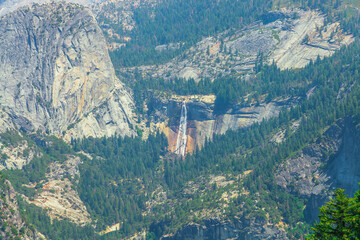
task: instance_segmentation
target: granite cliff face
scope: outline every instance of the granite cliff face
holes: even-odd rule
[[[360,182],[360,139],[359,130],[352,118],[341,119],[327,129],[323,134],[316,142],[307,146],[293,157],[287,160],[283,165],[279,167],[276,177],[276,183],[289,191],[296,193],[309,200],[305,212],[306,216],[309,221],[314,221],[318,215],[318,208],[322,206],[332,196],[334,188],[341,188],[345,189],[346,194],[353,195],[358,189],[357,183]]]
[[[51,3],[42,5],[34,5],[29,8],[24,8],[0,18],[0,90],[1,88],[0,103],[4,111],[9,115],[13,125],[25,131],[41,130],[57,135],[64,135],[68,140],[72,137],[92,136],[96,137],[112,135],[116,133],[120,135],[129,135],[133,133],[130,128],[133,103],[128,89],[116,78],[113,67],[108,54],[105,40],[91,12],[87,9],[79,5],[63,3]],[[3,130],[12,126],[3,120]]]
[[[54,162],[49,165],[47,170],[46,177],[43,181],[27,184],[26,187],[31,188],[37,188],[35,196],[31,199],[25,198],[27,202],[32,203],[44,209],[47,209],[47,213],[51,219],[57,218],[60,219],[67,219],[77,224],[82,225],[91,224],[91,218],[84,203],[80,198],[78,193],[75,189],[74,182],[76,182],[75,178],[80,176],[79,169],[81,162],[80,158],[69,155],[64,163]]]
[[[330,23],[326,23],[324,15],[320,11],[289,10],[283,9],[282,11],[269,13],[269,18],[274,19],[271,21],[265,20],[256,22],[243,29],[235,31],[226,31],[214,36],[205,38],[194,45],[184,53],[168,62],[160,65],[153,65],[116,69],[125,74],[132,74],[139,72],[146,77],[170,79],[177,78],[183,78],[187,79],[192,78],[198,81],[203,78],[207,78],[214,79],[235,73],[251,73],[255,65],[256,58],[259,53],[262,53],[269,63],[275,62],[280,69],[302,68],[308,64],[311,59],[314,60],[319,56],[321,58],[331,55],[342,46],[346,46],[354,41],[354,36],[342,32],[339,22]],[[164,51],[167,49],[172,49],[177,43],[173,43],[168,45],[161,45],[157,47],[158,51]],[[304,40],[307,35],[308,41]]]
[[[263,121],[265,119],[277,116],[282,109],[290,107],[297,103],[298,99],[286,99],[264,103],[257,105],[253,104],[248,106],[235,105],[230,108],[224,113],[217,113],[214,109],[214,102],[216,97],[213,95],[195,95],[191,96],[173,96],[169,99],[165,100],[160,98],[155,97],[152,101],[153,111],[150,126],[150,130],[159,129],[165,133],[169,141],[169,150],[175,151],[182,103],[185,99],[188,114],[187,123],[187,140],[186,152],[191,152],[197,147],[201,148],[205,143],[206,139],[211,140],[214,134],[223,134],[229,130],[236,130],[240,128],[247,127],[255,123]]]
[[[36,3],[40,4],[41,3],[51,2],[51,0],[0,0],[0,16],[2,16],[7,14],[10,12],[14,11],[19,8]],[[102,0],[64,0],[67,2],[68,2],[76,3],[88,6],[86,5],[91,5],[101,1]]]
[[[200,240],[208,240],[213,239],[224,240],[228,239],[245,240],[265,239],[268,240],[287,240],[286,232],[274,226],[263,226],[266,224],[265,221],[259,221],[243,219],[240,221],[227,222],[225,221],[220,221],[216,219],[209,219],[205,220],[203,225],[192,223],[185,226],[174,235],[172,236],[165,236],[160,239],[165,240],[191,240],[195,239]]]
[[[44,235],[39,232],[25,223],[21,216],[19,212],[19,207],[18,202],[16,198],[17,194],[9,181],[0,178],[0,227],[1,225],[0,238],[3,239],[9,239],[9,236],[13,236],[17,235],[18,239],[24,239],[28,240],[33,239],[35,240],[46,239]]]

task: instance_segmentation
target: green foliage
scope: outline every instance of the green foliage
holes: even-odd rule
[[[96,139],[90,138],[79,141],[75,140],[72,142],[75,150],[82,150],[93,155],[95,159],[86,161],[80,168],[81,177],[78,186],[78,190],[81,198],[87,206],[89,211],[98,222],[97,226],[99,230],[105,229],[106,225],[111,225],[120,222],[127,222],[121,229],[121,232],[126,235],[136,230],[140,230],[146,221],[142,216],[142,212],[145,211],[145,196],[141,194],[142,184],[144,184],[145,189],[152,189],[152,180],[161,155],[165,154],[167,147],[167,139],[162,133],[155,136],[151,134],[146,141],[142,141],[141,138],[115,137]]]
[[[0,160],[4,161],[8,159],[9,158],[7,154],[3,153],[0,155]]]
[[[342,83],[344,82],[353,83],[359,75],[356,69],[360,68],[357,54],[360,50],[358,45],[354,45],[352,48],[346,49],[332,58],[327,58],[314,64],[311,64],[304,69],[299,71],[279,71],[270,66],[265,68],[258,74],[262,76],[255,80],[258,86],[265,86],[264,93],[279,95],[283,95],[290,94],[297,97],[299,93],[304,93],[308,83],[312,80],[311,84],[317,86],[318,90],[313,97],[288,111],[280,113],[279,118],[266,120],[261,125],[255,124],[247,129],[243,129],[236,132],[229,132],[222,136],[215,136],[212,143],[207,143],[203,150],[190,157],[189,161],[186,161],[186,165],[193,164],[196,166],[182,166],[186,169],[201,169],[216,168],[224,156],[228,155],[237,151],[239,147],[252,148],[258,146],[265,145],[258,149],[252,152],[252,156],[247,156],[258,165],[260,160],[269,161],[274,156],[278,159],[282,159],[318,136],[322,128],[332,123],[336,118],[343,117],[349,114],[355,114],[358,98],[356,94],[357,90],[352,94],[356,99],[352,98],[348,98],[349,102],[336,102],[336,97]],[[287,124],[289,121],[298,119],[306,114],[299,130],[295,135],[291,136],[287,142],[277,147],[280,152],[274,154],[273,146],[265,143],[265,137],[272,133],[276,129]],[[250,164],[248,160],[246,165],[234,162],[230,165],[231,161],[223,161],[225,165],[221,165],[221,169],[233,165],[235,169],[239,166],[246,166]],[[297,91],[293,86],[296,84],[300,86]],[[351,62],[351,66],[345,66],[345,62]],[[177,172],[176,178],[182,178]],[[244,161],[240,158],[235,161]],[[176,180],[173,185],[178,185]]]
[[[356,193],[354,198],[350,198],[345,195],[343,189],[337,189],[334,194],[334,197],[324,206],[320,208],[319,221],[312,229],[314,233],[310,235],[308,239],[319,239],[323,240],[332,239],[360,239],[360,190]]]
[[[353,7],[353,5],[341,0],[323,0],[319,1],[315,0],[292,0],[292,2],[298,5],[302,8],[307,9],[318,9],[325,13],[327,17],[325,24],[329,22],[340,21],[340,24],[344,31],[348,33],[354,34],[355,36],[359,36],[360,32],[359,28],[360,18],[360,14],[357,8]]]
[[[110,53],[115,68],[124,67],[157,64],[161,64],[182,53],[196,42],[202,38],[213,35],[226,30],[239,29],[255,21],[260,20],[267,22],[273,20],[266,18],[270,15],[264,14],[270,11],[277,1],[251,0],[240,1],[240,0],[231,1],[201,0],[170,0],[158,4],[156,8],[142,7],[135,10],[134,15],[136,26],[135,30],[131,34],[132,40],[126,44],[126,46]],[[342,6],[341,0],[327,0],[323,1],[307,0],[293,0],[288,2],[294,6],[298,6],[305,9],[319,9],[327,15],[327,22],[331,22],[336,20],[340,20],[341,26],[345,31],[358,36],[360,32],[359,30],[360,14],[356,9],[351,6]],[[179,49],[164,51],[156,51],[154,46],[170,43],[181,43]],[[100,20],[110,24],[115,31],[122,35],[124,30],[117,25],[108,22],[105,16],[100,16]]]
[[[22,138],[18,133],[12,132],[5,132],[0,135],[0,142],[4,144],[6,146],[16,146],[21,142]]]
[[[360,49],[358,43],[351,47],[344,49],[331,58],[326,58],[322,61],[318,60],[301,70],[293,71],[279,71],[272,67],[264,67],[259,73],[260,77],[256,79],[260,86],[268,86],[263,91],[276,95],[289,93],[294,95],[316,85],[316,90],[313,96],[301,102],[295,107],[281,112],[278,118],[268,119],[259,124],[255,124],[248,128],[239,130],[235,132],[229,131],[224,135],[214,137],[212,142],[207,142],[202,150],[188,156],[185,161],[165,163],[165,180],[170,188],[179,189],[183,184],[199,175],[205,175],[209,173],[239,172],[250,169],[254,171],[244,182],[245,187],[250,190],[251,198],[257,199],[256,194],[265,199],[266,208],[274,222],[282,216],[287,224],[298,229],[298,233],[293,232],[294,236],[301,234],[302,228],[296,224],[303,219],[302,210],[303,201],[282,191],[275,183],[273,172],[276,165],[319,137],[323,129],[333,123],[336,119],[351,116],[355,121],[359,121],[360,90],[358,85],[360,61],[358,61]],[[301,124],[296,132],[289,135],[285,142],[275,145],[269,141],[268,137],[272,135],[276,129],[285,128],[290,122],[301,118]],[[349,86],[355,84],[350,94],[342,101],[336,101],[341,85]],[[245,214],[253,211],[254,204],[249,202],[244,205]],[[298,89],[292,88],[295,84],[299,85]],[[276,207],[277,211],[273,211]]]
[[[136,82],[130,83],[134,91],[137,109],[139,113],[143,114],[143,104],[146,100],[149,110],[148,114],[151,114],[153,109],[157,103],[151,101],[154,101],[153,97],[154,91],[158,91],[167,93],[180,95],[215,94],[216,96],[215,108],[216,112],[220,112],[224,111],[233,104],[240,102],[244,103],[243,97],[246,92],[255,91],[253,85],[251,85],[237,77],[228,76],[228,77],[219,78],[212,82],[207,78],[201,80],[197,82],[193,79],[186,80],[182,78],[177,78],[166,81],[163,79],[144,79],[139,77]],[[249,96],[248,101],[252,100],[254,96]]]
[[[51,162],[65,160],[68,154],[84,151],[92,155],[92,159],[83,158],[77,190],[96,223],[97,231],[115,223],[121,223],[121,231],[105,235],[105,239],[120,239],[144,228],[151,229],[146,239],[156,239],[164,233],[174,231],[189,221],[202,222],[193,212],[219,208],[229,220],[242,217],[277,223],[281,220],[290,226],[289,236],[298,239],[308,232],[303,215],[304,199],[286,192],[275,183],[274,172],[279,164],[319,137],[324,129],[340,118],[350,117],[356,122],[360,122],[360,90],[359,86],[360,46],[358,42],[342,50],[332,57],[310,63],[305,69],[280,71],[275,64],[269,65],[263,64],[264,58],[260,53],[256,60],[255,67],[256,75],[246,82],[239,76],[224,77],[215,80],[203,79],[197,83],[193,80],[176,79],[168,81],[160,79],[142,79],[139,75],[132,85],[138,111],[143,114],[142,104],[146,99],[150,115],[157,103],[151,94],[174,93],[183,95],[194,94],[216,94],[215,110],[220,114],[236,103],[246,105],[257,104],[264,100],[269,101],[279,97],[296,100],[296,106],[281,112],[277,118],[272,118],[246,128],[213,137],[212,142],[207,141],[202,150],[198,150],[184,160],[169,158],[167,153],[167,141],[164,135],[151,135],[146,142],[139,138],[117,137],[71,141],[73,149],[57,138],[31,135],[23,136],[12,133],[1,134],[0,141],[8,146],[15,146],[25,139],[39,154],[22,170],[6,171],[7,176],[18,191],[30,197],[36,193],[34,189],[22,187],[23,183],[38,182],[44,178],[47,167]],[[113,61],[117,67],[159,62],[176,55],[204,36],[231,28],[237,28],[256,20],[272,3],[259,0],[232,1],[172,0],[160,4],[153,18],[147,9],[138,9],[134,17],[138,24],[131,42],[124,48],[112,54]],[[45,211],[19,200],[21,213],[29,227],[36,228],[50,239],[99,239],[92,227],[80,227],[65,221],[54,220],[52,225]],[[214,187],[210,191],[187,198],[181,191],[188,182],[214,174],[238,175],[251,168],[252,173],[241,181],[234,183],[232,187],[238,190],[244,188],[249,191],[249,195],[236,197],[224,207],[217,200],[226,189]],[[340,191],[332,204],[342,206],[344,210],[328,207],[321,210],[326,222],[326,214],[332,214],[342,219],[339,223],[358,231],[360,222],[358,217],[360,192],[349,203]],[[167,197],[172,200],[171,205],[161,204],[153,207],[153,212],[143,216],[147,208],[146,203],[159,185],[167,192]],[[269,141],[271,136],[280,129],[289,129],[289,123],[301,119],[301,124],[295,133],[287,133],[284,143],[276,144]],[[172,42],[185,42],[179,51],[156,55],[154,47],[159,44],[166,44]],[[325,11],[336,1],[301,1],[302,7],[321,8]],[[356,33],[359,21],[355,13],[344,18],[346,28]],[[307,90],[316,86],[313,96],[306,97]],[[349,232],[342,228],[338,235],[350,237]],[[344,97],[340,89],[351,89]],[[338,11],[335,15],[340,16],[345,12]],[[198,188],[203,191],[206,186],[202,185]],[[330,224],[324,226],[335,227]]]
[[[34,183],[44,179],[47,167],[48,167],[49,163],[57,161],[62,162],[68,159],[67,158],[68,154],[76,154],[73,149],[62,140],[53,136],[45,136],[32,134],[28,135],[24,133],[21,138],[16,132],[8,132],[0,135],[1,139],[11,139],[7,144],[12,146],[16,146],[19,142],[23,141],[27,142],[29,148],[36,153],[30,163],[24,166],[23,170],[7,170],[6,172],[8,175],[9,179],[17,190],[28,193],[31,197],[35,194],[34,190],[26,187],[22,186],[22,184],[27,184],[30,182]],[[16,137],[16,141],[12,140]],[[25,153],[29,151],[28,149]]]
[[[81,227],[73,223],[64,220],[60,221],[55,218],[52,222],[50,218],[46,213],[46,211],[32,204],[29,204],[19,197],[18,198],[19,207],[21,216],[30,229],[35,227],[38,231],[42,233],[49,239],[97,239],[99,238],[92,227],[90,226]]]
[[[240,28],[259,19],[262,14],[272,6],[271,1],[257,0],[247,0],[243,1],[239,0],[230,1],[204,0],[170,0],[161,2],[154,8],[150,8],[142,7],[135,10],[134,15],[134,19],[136,23],[136,29],[131,33],[132,41],[128,42],[126,46],[110,54],[115,67],[128,66],[135,66],[147,64],[158,64],[167,60],[180,53],[202,38],[232,28]],[[158,45],[183,42],[181,49],[171,51],[157,52],[154,47]]]

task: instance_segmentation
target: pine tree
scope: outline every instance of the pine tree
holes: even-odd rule
[[[358,198],[360,193],[359,190],[355,198],[348,198],[343,189],[337,189],[334,194],[334,198],[329,201],[326,205],[320,208],[320,212],[319,216],[320,222],[315,225],[312,229],[315,233],[308,238],[311,239],[319,239],[323,240],[332,239],[359,239],[358,237],[360,233],[359,230],[359,218],[360,214]]]
[[[352,217],[352,221],[353,223],[351,227],[351,229],[354,233],[356,238],[359,239],[360,239],[360,188],[359,190],[355,195],[353,200],[353,204],[350,208],[350,212]]]

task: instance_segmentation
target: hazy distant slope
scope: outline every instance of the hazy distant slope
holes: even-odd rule
[[[27,6],[36,3],[42,3],[51,2],[51,0],[0,0],[0,17],[21,7]],[[85,5],[89,5],[97,2],[101,2],[101,0],[62,0],[66,2],[77,3]]]

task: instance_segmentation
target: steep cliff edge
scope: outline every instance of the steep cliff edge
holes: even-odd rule
[[[17,194],[9,181],[4,179],[2,175],[0,175],[0,227],[1,225],[0,238],[3,239],[11,239],[10,236],[16,236],[16,239],[46,239],[44,235],[40,233],[32,227],[28,226],[22,218],[19,212],[19,208],[18,203],[16,197]]]
[[[281,230],[275,226],[270,225],[266,225],[266,221],[258,221],[246,219],[241,219],[241,221],[236,221],[230,222],[224,221],[220,221],[216,219],[209,219],[205,221],[203,225],[192,223],[185,226],[173,236],[165,236],[160,239],[165,240],[184,240],[199,239],[197,240],[213,239],[224,240],[228,239],[249,240],[251,239],[286,240],[288,239],[285,232]]]
[[[169,150],[175,152],[179,125],[182,101],[185,101],[188,115],[187,120],[187,126],[186,133],[187,137],[186,152],[191,154],[196,147],[200,148],[205,145],[206,140],[212,140],[214,134],[224,134],[229,130],[236,130],[240,128],[248,127],[255,123],[257,123],[269,118],[277,116],[282,109],[291,107],[297,103],[299,99],[284,99],[262,103],[257,105],[253,104],[245,106],[241,105],[234,105],[225,112],[220,114],[215,111],[215,101],[216,97],[213,95],[200,95],[182,96],[174,95],[167,99],[154,96],[151,101],[151,106],[147,106],[151,109],[150,126],[150,131],[156,131],[157,129],[165,133],[168,138],[169,144]]]
[[[302,68],[308,64],[310,60],[315,60],[318,56],[321,58],[330,56],[342,46],[347,46],[354,41],[354,37],[341,31],[340,22],[327,23],[325,15],[318,11],[306,11],[298,9],[292,10],[284,9],[281,11],[270,12],[269,15],[278,16],[272,22],[266,21],[263,22],[259,21],[252,24],[243,29],[239,29],[235,31],[229,30],[213,36],[205,38],[195,44],[189,49],[181,55],[163,64],[116,69],[125,74],[133,74],[138,71],[144,76],[148,77],[169,79],[178,78],[183,78],[187,79],[192,78],[197,81],[203,78],[207,78],[214,79],[235,73],[245,73],[252,72],[258,54],[262,53],[265,59],[270,63],[275,62],[280,69]],[[158,46],[158,49],[166,49],[177,44],[173,43],[170,45]]]
[[[295,156],[287,160],[283,165],[279,167],[276,177],[276,183],[289,191],[297,194],[308,199],[307,209],[305,209],[306,216],[309,221],[313,221],[317,218],[318,210],[329,198],[332,194],[334,189],[339,187],[345,189],[347,194],[352,195],[358,190],[357,182],[360,182],[360,137],[359,130],[352,118],[341,119],[327,129],[319,139],[314,143],[307,146],[296,154]]]
[[[41,3],[51,2],[51,0],[0,0],[0,16],[2,16],[7,14],[10,12],[14,11],[19,8],[36,3],[38,4]],[[77,3],[79,4],[86,5],[90,5],[98,2],[102,0],[64,0],[67,2]]]
[[[134,132],[130,129],[133,105],[131,96],[128,89],[116,78],[113,67],[108,54],[105,40],[91,12],[78,4],[54,3],[38,5],[18,10],[1,18],[0,23],[0,87],[1,91],[0,104],[9,115],[14,125],[22,130],[29,131],[41,130],[57,135],[65,135],[66,139],[88,136],[101,137],[115,134],[124,135],[130,135]]]
[[[33,197],[29,198],[26,197],[27,202],[32,203],[44,209],[47,209],[47,213],[51,219],[57,218],[60,219],[68,219],[73,222],[80,225],[85,225],[91,223],[91,218],[83,202],[79,196],[74,185],[74,178],[79,178],[80,176],[78,165],[81,164],[81,158],[69,155],[67,160],[63,163],[55,162],[49,164],[45,179],[38,182],[23,185],[28,188],[36,189],[36,193]]]

